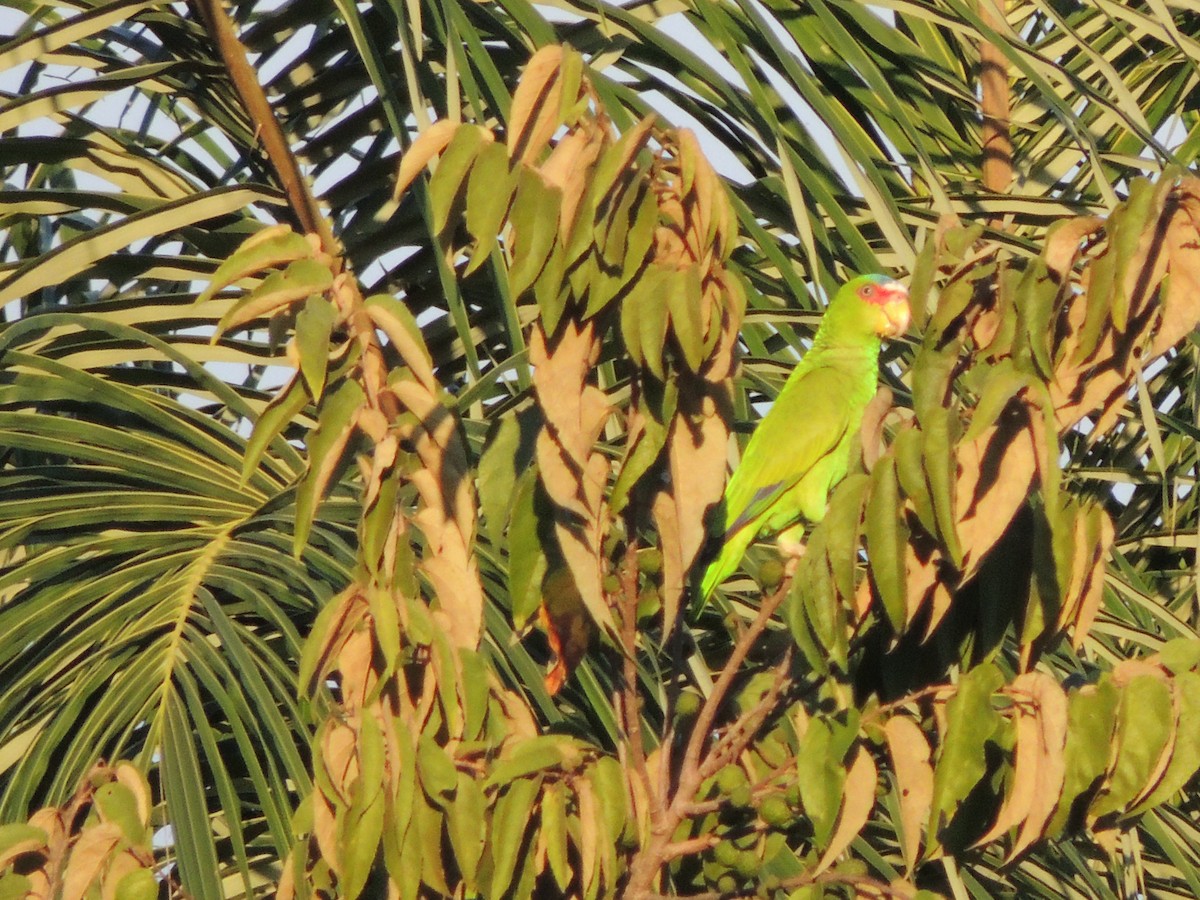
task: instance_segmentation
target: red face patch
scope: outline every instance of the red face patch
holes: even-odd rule
[[[865,302],[880,306],[884,305],[895,298],[897,285],[893,283],[881,283],[868,282],[857,289],[857,296]]]

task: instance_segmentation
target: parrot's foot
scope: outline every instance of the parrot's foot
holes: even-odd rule
[[[806,545],[802,539],[803,535],[803,528],[798,526],[781,531],[776,539],[776,546],[783,559],[785,575],[790,578],[794,575],[800,561],[806,553]]]
[[[807,549],[803,539],[805,530],[803,523],[795,523],[777,533],[775,542],[778,550],[784,558],[801,558]]]

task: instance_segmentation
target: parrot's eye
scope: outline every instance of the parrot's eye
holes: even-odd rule
[[[874,286],[870,285],[865,285],[861,290],[861,295],[865,297],[871,296],[874,292]]]

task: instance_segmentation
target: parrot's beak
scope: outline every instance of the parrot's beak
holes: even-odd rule
[[[886,293],[881,306],[884,319],[881,323],[880,332],[881,336],[892,338],[898,337],[906,332],[909,326],[911,319],[908,290],[903,285],[894,282],[882,288]]]

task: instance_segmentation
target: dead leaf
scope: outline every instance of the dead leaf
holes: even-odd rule
[[[1065,691],[1054,679],[1043,673],[1028,673],[1018,677],[1011,688],[1022,687],[1036,704],[1037,743],[1042,754],[1036,767],[1036,774],[1025,816],[1007,859],[1011,861],[1044,836],[1044,829],[1056,810],[1063,787],[1066,768],[1065,747],[1068,728],[1069,704]],[[1018,742],[1022,739],[1018,731]]]
[[[885,724],[885,735],[898,791],[901,816],[900,826],[903,855],[907,872],[911,875],[915,866],[932,805],[934,773],[931,761],[931,749],[925,734],[915,722],[903,716],[894,716]]]
[[[561,123],[559,116],[562,86],[558,77],[565,49],[559,45],[547,45],[531,57],[519,81],[510,110],[507,137],[509,155],[525,163],[530,163],[548,142]]]
[[[894,398],[893,392],[887,386],[880,386],[864,411],[861,429],[862,458],[865,469],[870,472],[885,450],[883,428],[885,419],[891,410]]]
[[[66,900],[81,900],[99,877],[102,868],[118,845],[122,836],[120,825],[115,822],[108,822],[85,828],[78,837],[67,860],[63,877],[61,899]]]
[[[1042,256],[1048,268],[1060,283],[1067,280],[1081,252],[1080,243],[1104,228],[1104,219],[1094,216],[1086,216],[1067,220],[1059,225],[1053,226],[1047,238]]]
[[[596,451],[595,444],[611,411],[603,391],[588,383],[599,352],[594,319],[582,324],[566,319],[560,325],[552,347],[540,324],[535,325],[530,337],[530,360],[534,367],[533,386],[546,423],[537,438],[536,449],[540,478],[549,498],[560,510],[554,525],[562,555],[572,573],[583,602],[597,624],[615,633],[615,624],[602,587],[603,572],[602,545],[609,526],[608,511],[604,499],[610,464],[603,454]]]
[[[665,632],[671,633],[687,583],[687,576],[706,540],[706,515],[709,509],[720,501],[724,488],[729,429],[728,422],[732,416],[725,387],[681,375],[679,407],[672,421],[667,442],[668,466],[671,483],[654,498],[653,513],[659,530],[663,561],[662,594]]]
[[[439,120],[419,136],[402,156],[393,195],[393,200],[399,200],[418,174],[425,169],[431,159],[445,150],[460,127],[472,127],[448,120]]]

